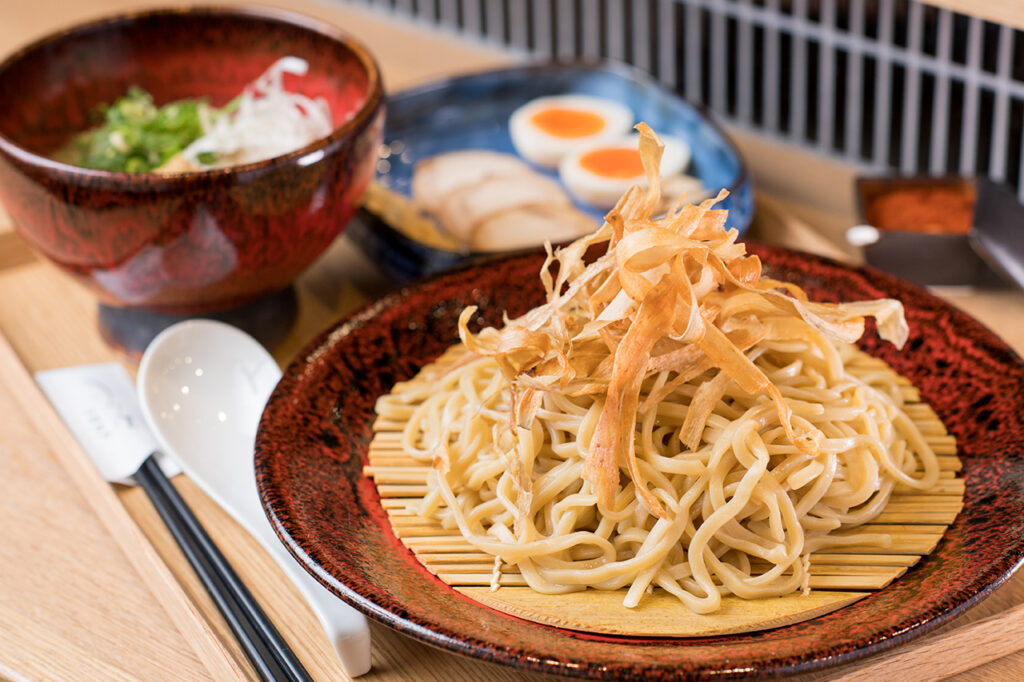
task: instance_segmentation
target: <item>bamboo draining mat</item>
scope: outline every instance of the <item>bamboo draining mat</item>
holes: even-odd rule
[[[853,544],[810,555],[810,596],[796,593],[780,598],[753,600],[725,597],[721,610],[707,615],[693,615],[672,596],[657,589],[633,609],[621,605],[626,590],[609,591],[591,590],[561,595],[543,595],[530,589],[516,565],[495,567],[495,558],[475,548],[457,529],[446,529],[437,518],[421,516],[416,510],[427,491],[431,464],[408,455],[402,444],[406,421],[377,418],[364,472],[373,479],[396,536],[407,546],[424,566],[446,584],[492,608],[536,622],[583,631],[625,635],[679,636],[710,636],[762,630],[803,621],[843,607],[873,591],[882,589],[932,551],[963,506],[964,481],[956,476],[961,469],[956,444],[930,406],[921,402],[917,389],[878,360],[860,353],[848,365],[852,374],[869,371],[886,372],[902,393],[905,411],[939,459],[940,480],[926,492],[899,485],[883,511],[861,532],[889,534],[892,544],[886,548]],[[469,353],[459,344],[422,370],[423,376],[395,385],[394,396],[436,381]]]
[[[0,214],[0,327],[29,371],[89,362],[122,360],[101,341],[95,326],[95,299],[48,264],[35,260]],[[992,597],[932,635],[855,665],[801,679],[819,679],[850,675],[844,679],[917,678],[959,675],[959,680],[1013,680],[1024,666],[1024,653],[1006,656],[1024,646],[1024,576],[1019,575],[997,590]],[[773,241],[834,256],[838,247],[831,241],[791,216],[813,214],[840,223],[852,205],[852,169],[732,131],[758,183],[793,201],[762,201],[754,236],[761,228]],[[368,43],[380,62],[388,89],[404,88],[433,78],[506,65],[508,57],[372,13],[333,4],[294,0],[287,7],[335,23]],[[250,537],[186,478],[179,476],[174,482],[317,680],[345,680],[315,619],[275,564]],[[365,300],[382,282],[343,238],[299,280],[300,316],[295,331],[275,354],[282,363],[294,355],[315,333]],[[362,680],[369,682],[541,680],[545,678],[450,655],[372,624],[374,670]],[[88,18],[142,6],[165,6],[164,0],[38,0],[33,3],[6,3],[0,23],[0,52],[5,53],[49,31]],[[117,489],[121,501],[185,592],[185,605],[198,611],[237,662],[242,658],[227,629],[143,493],[135,488]],[[953,298],[1024,353],[1024,295],[994,293]],[[5,559],[4,570],[38,574],[42,553],[34,538],[56,520],[48,514],[33,527],[0,522],[0,540],[15,553],[16,562]],[[46,656],[63,679],[83,678],[75,651],[63,648],[55,630],[36,627],[37,640],[26,655]],[[0,678],[32,677],[4,621],[0,618]],[[74,622],[80,628],[94,627],[118,611],[115,601],[102,608],[79,610]],[[38,602],[33,607],[34,622],[64,622],[69,613],[61,604]],[[102,586],[112,579],[98,568],[79,562],[65,567],[83,581]],[[148,631],[122,626],[119,634],[126,646],[144,646]],[[1,459],[20,443],[17,430],[0,430]],[[64,547],[64,555],[82,554],[92,536],[80,536]],[[6,572],[0,583],[0,605],[9,599]],[[0,384],[8,384],[11,370],[2,370]],[[172,630],[161,630],[163,642],[174,638]],[[238,664],[250,679],[255,679],[244,661]],[[30,489],[49,492],[52,482]],[[24,406],[22,394],[12,396]]]

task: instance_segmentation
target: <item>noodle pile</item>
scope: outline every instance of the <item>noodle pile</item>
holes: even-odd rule
[[[863,334],[865,316],[874,316],[881,337],[902,347],[908,332],[900,303],[890,299],[833,305],[810,302],[798,287],[761,276],[761,265],[725,226],[726,212],[712,207],[725,194],[697,205],[679,205],[660,218],[651,217],[660,197],[657,168],[662,146],[642,123],[640,146],[649,180],[648,190],[630,189],[599,230],[548,256],[541,274],[548,302],[497,329],[469,330],[475,309],[465,309],[458,324],[465,351],[454,364],[428,369],[398,393],[380,398],[377,408],[382,418],[404,421],[403,450],[432,466],[428,489],[416,511],[460,532],[474,547],[495,557],[495,587],[502,564],[517,565],[530,588],[542,593],[628,588],[623,604],[634,607],[655,586],[670,592],[696,613],[712,613],[726,594],[752,599],[806,591],[811,553],[845,544],[888,543],[888,535],[844,533],[877,517],[897,484],[925,490],[939,478],[938,460],[905,412],[890,373],[856,367],[854,342]],[[587,265],[583,257],[589,247],[607,242],[607,253]]]

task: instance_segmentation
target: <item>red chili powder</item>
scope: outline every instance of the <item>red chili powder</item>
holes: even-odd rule
[[[866,206],[866,218],[872,226],[885,230],[916,232],[932,234],[966,234],[971,230],[976,194],[974,186],[966,183],[955,186],[925,186],[897,188],[870,199]]]

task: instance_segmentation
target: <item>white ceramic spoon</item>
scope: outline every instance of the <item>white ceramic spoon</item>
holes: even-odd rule
[[[153,340],[141,359],[137,382],[142,411],[164,452],[178,461],[185,473],[254,536],[270,553],[306,598],[335,648],[346,672],[354,678],[370,669],[370,636],[365,618],[313,579],[288,552],[275,534],[258,498],[253,465],[254,441],[262,411],[281,374],[276,362],[255,339],[228,324],[207,320],[190,320],[170,326]]]

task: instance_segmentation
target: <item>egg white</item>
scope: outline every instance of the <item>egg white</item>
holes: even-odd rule
[[[614,178],[599,175],[581,166],[581,159],[588,153],[597,149],[614,148],[636,149],[638,141],[637,135],[612,141],[592,143],[566,156],[559,164],[559,174],[562,181],[572,195],[578,200],[601,210],[606,210],[615,206],[621,196],[633,185],[647,186],[646,176],[642,172],[632,177]],[[691,155],[690,146],[684,141],[676,137],[661,136],[664,147],[660,171],[663,178],[680,174],[688,165]]]
[[[550,168],[556,168],[562,158],[576,150],[600,141],[614,140],[628,133],[634,121],[633,113],[629,108],[615,101],[586,95],[564,95],[537,98],[523,105],[514,111],[509,120],[509,129],[514,147],[521,156],[538,165]],[[568,138],[553,135],[539,128],[530,119],[541,110],[555,107],[585,111],[604,118],[605,126],[601,131],[589,136]]]

